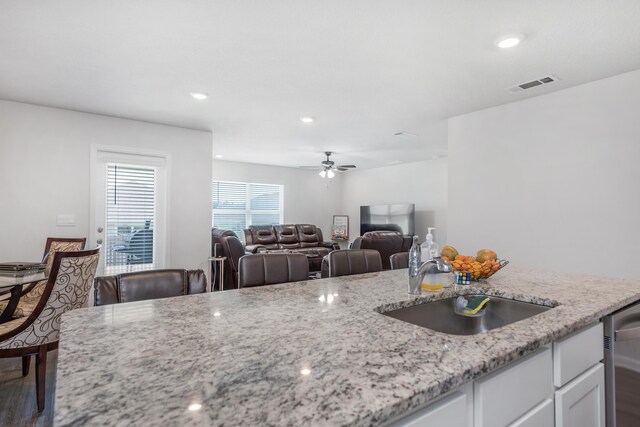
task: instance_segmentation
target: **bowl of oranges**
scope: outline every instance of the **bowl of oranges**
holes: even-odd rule
[[[507,260],[499,259],[497,255],[493,250],[487,249],[482,249],[478,251],[475,257],[462,255],[452,246],[448,245],[441,249],[441,257],[452,265],[454,271],[469,273],[471,280],[476,281],[486,279],[494,274],[509,263]]]

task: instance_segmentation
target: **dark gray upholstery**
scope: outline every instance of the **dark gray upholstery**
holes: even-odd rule
[[[94,291],[95,299],[94,303],[96,306],[152,299],[180,296],[206,292],[206,276],[202,270],[168,269],[164,270],[153,270],[108,276],[96,277],[94,281]]]
[[[392,270],[408,268],[408,252],[400,252],[402,253],[397,253],[390,256],[390,265]]]
[[[326,256],[323,261],[321,275],[323,278],[328,277],[334,277],[380,271],[382,270],[382,263],[379,251],[368,249],[350,249],[346,250],[333,251]]]
[[[309,270],[307,258],[304,254],[288,253],[268,253],[266,254],[259,254],[247,255],[240,258],[239,263],[239,281],[240,287],[249,287],[308,280]]]

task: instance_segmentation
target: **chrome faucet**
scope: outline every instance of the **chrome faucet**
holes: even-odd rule
[[[421,264],[418,269],[409,268],[409,294],[416,295],[420,295],[421,291],[421,285],[426,274],[435,274],[452,273],[453,271],[452,265],[440,257],[435,257]]]

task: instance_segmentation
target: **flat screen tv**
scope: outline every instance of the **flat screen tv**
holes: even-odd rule
[[[405,235],[414,235],[415,209],[415,204],[395,204],[391,205],[382,205],[360,206],[360,234],[370,231],[378,231],[383,230],[398,231]]]

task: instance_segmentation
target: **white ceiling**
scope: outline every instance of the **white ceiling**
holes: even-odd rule
[[[84,0],[0,0],[0,98],[198,129],[213,130],[214,154],[223,154],[225,160],[284,165],[319,164],[325,150],[335,151],[336,163],[356,163],[360,168],[418,160],[446,154],[446,125],[442,120],[456,115],[533,96],[640,68],[640,0],[477,0],[399,1],[385,0],[173,0],[106,1]],[[516,94],[507,91],[508,87],[550,74],[558,75],[562,81]],[[528,34],[524,42],[513,50],[499,50],[492,45],[497,36],[511,31]],[[188,95],[195,90],[211,93],[209,100],[197,102]],[[317,119],[307,126],[297,119],[306,114]],[[413,138],[393,137],[398,130],[418,135]]]

